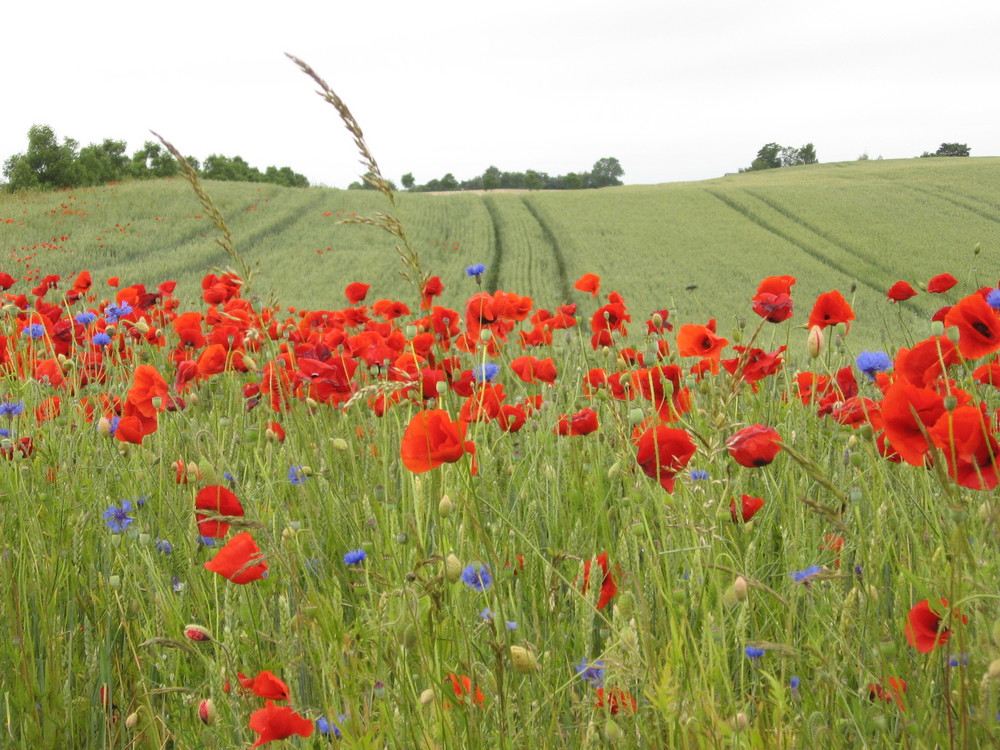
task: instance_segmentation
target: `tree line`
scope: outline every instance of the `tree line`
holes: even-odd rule
[[[403,174],[401,181],[403,188],[412,192],[439,192],[508,189],[545,190],[572,190],[622,185],[623,168],[617,158],[607,157],[598,160],[590,171],[575,172],[553,176],[537,170],[528,170],[524,172],[501,171],[497,166],[490,166],[482,174],[463,181],[457,180],[451,172],[418,186],[412,173]],[[364,189],[372,187],[365,181],[352,183],[349,189]]]
[[[129,179],[148,179],[173,176],[179,173],[179,164],[164,147],[148,140],[129,157],[125,140],[105,139],[99,144],[92,143],[81,148],[75,139],[65,138],[60,142],[49,125],[34,125],[29,129],[27,151],[12,156],[4,162],[3,173],[8,191],[69,188],[98,185]],[[263,171],[250,165],[240,156],[229,157],[212,153],[202,164],[192,156],[184,157],[204,179],[273,183],[289,187],[309,187],[308,179],[290,168],[269,166]]]

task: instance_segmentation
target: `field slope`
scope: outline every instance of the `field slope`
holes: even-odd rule
[[[732,176],[707,181],[585,191],[506,194],[399,195],[399,214],[426,270],[445,281],[442,305],[459,308],[471,288],[462,280],[467,264],[486,263],[485,286],[530,295],[544,305],[586,300],[571,285],[585,271],[601,275],[604,291],[620,290],[637,318],[664,307],[684,321],[704,322],[711,315],[725,323],[748,312],[747,299],[762,276],[788,273],[798,278],[795,296],[802,310],[819,293],[836,287],[854,302],[859,318],[870,320],[866,336],[878,337],[878,321],[898,313],[906,324],[924,319],[948,300],[923,293],[891,310],[883,292],[900,278],[916,285],[947,269],[963,279],[963,289],[997,283],[992,264],[982,264],[1000,247],[1000,158],[970,159],[923,159],[824,164]],[[0,197],[3,270],[20,277],[32,269],[63,274],[82,269],[149,285],[176,279],[181,298],[194,299],[202,274],[229,261],[214,239],[217,235],[187,184],[180,179],[59,192]],[[206,188],[225,214],[240,253],[258,268],[253,293],[288,305],[320,307],[340,303],[343,286],[354,280],[372,283],[374,297],[398,297],[413,304],[414,290],[401,278],[393,238],[373,228],[339,224],[340,219],[388,210],[387,201],[374,192],[208,182]]]

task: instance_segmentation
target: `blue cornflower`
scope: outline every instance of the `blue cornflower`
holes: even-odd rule
[[[161,539],[157,539],[155,543],[155,549],[159,552],[163,554],[168,554],[172,553],[173,548],[171,543],[169,541]]]
[[[78,323],[85,326],[94,322],[97,318],[97,314],[90,311],[86,311],[77,314],[74,319]]]
[[[114,533],[121,533],[135,520],[128,515],[133,509],[132,503],[128,500],[123,500],[120,507],[113,505],[108,507],[103,516],[109,529]]]
[[[790,572],[789,576],[797,583],[808,584],[811,580],[814,577],[822,572],[822,567],[818,565],[813,565],[803,570]]]
[[[488,607],[484,607],[484,608],[479,615],[481,619],[488,620],[493,620],[494,614]]]
[[[108,345],[112,341],[111,336],[104,332],[99,332],[93,336],[91,340],[94,345],[99,346],[104,346]]]
[[[185,587],[185,583],[180,580],[178,576],[172,576],[172,588],[175,593],[181,593]]]
[[[343,722],[349,718],[345,715],[338,715],[336,722],[332,723],[324,717],[319,717],[316,721],[316,730],[322,735],[328,735],[332,733],[336,739],[342,739],[342,732],[337,722]]]
[[[104,309],[106,323],[116,323],[119,319],[133,313],[133,308],[126,302],[122,302],[122,305],[109,305]]]
[[[0,428],[0,438],[7,438],[11,437],[13,433],[10,429],[4,428]]]
[[[962,654],[957,656],[952,654],[949,659],[949,666],[952,667],[964,666],[968,666],[969,663],[968,654]]]
[[[45,334],[45,328],[43,324],[31,324],[21,330],[21,334],[32,339],[41,339]]]
[[[16,401],[11,401],[0,404],[0,416],[4,416],[13,417],[19,415],[24,412],[25,405],[23,400]]]
[[[461,580],[471,589],[481,592],[489,589],[492,584],[492,576],[488,567],[482,564],[474,563],[464,568],[461,574]]]
[[[198,539],[198,543],[203,546],[208,547],[214,547],[216,542],[215,538],[199,535]]]
[[[888,370],[892,365],[891,358],[883,351],[872,352],[867,350],[861,352],[858,356],[856,362],[858,369],[868,377],[868,379],[874,381],[876,373]]]
[[[986,302],[994,309],[1000,309],[1000,289],[992,289],[986,296]]]
[[[505,621],[506,626],[508,630],[515,631],[517,630],[517,625],[516,621]]]
[[[360,548],[356,550],[350,551],[343,556],[343,561],[347,566],[359,564],[367,558],[367,554],[364,550]]]
[[[303,485],[307,479],[307,476],[303,470],[302,466],[294,465],[289,468],[287,475],[290,482],[294,485]]]
[[[223,477],[231,486],[236,486],[237,481],[234,475],[227,471],[228,472],[224,472]]]
[[[578,665],[574,665],[577,675],[586,682],[596,689],[603,687],[605,674],[604,666],[604,662],[599,660],[589,664],[584,657]]]
[[[481,276],[486,270],[486,266],[482,264],[475,264],[467,267],[466,272],[467,276],[476,278],[478,281]]]
[[[112,416],[109,421],[110,436],[114,436],[118,428],[121,418],[122,417],[116,416]],[[100,428],[100,424],[98,424],[98,429]]]
[[[693,481],[703,481],[709,479],[709,473],[704,470],[692,470],[690,476]]]
[[[800,682],[800,678],[796,676],[792,676],[790,682],[790,686],[793,691],[795,691],[799,688]]]
[[[760,648],[753,646],[748,645],[745,649],[745,653],[747,657],[751,659],[755,659],[759,658],[765,654],[765,649]]]
[[[499,366],[493,363],[484,363],[473,368],[472,372],[474,381],[478,383],[490,382],[495,378],[499,371]]]

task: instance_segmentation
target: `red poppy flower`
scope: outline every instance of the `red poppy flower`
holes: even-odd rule
[[[592,273],[586,273],[578,279],[574,285],[575,289],[583,292],[590,293],[594,298],[598,295],[600,284],[600,277]]]
[[[276,701],[289,701],[289,687],[280,679],[269,670],[265,670],[261,672],[247,684],[247,681],[241,680],[242,684],[256,695],[263,698]]]
[[[879,699],[887,703],[891,702],[895,702],[901,710],[905,712],[905,708],[903,700],[903,694],[907,692],[908,687],[906,682],[902,679],[897,677],[884,678],[880,683],[870,683],[868,686],[869,696],[869,700],[873,701]]]
[[[237,584],[244,584],[263,578],[268,568],[256,543],[248,532],[241,532],[233,537],[227,544],[218,551],[213,559],[205,563],[204,567],[224,577]]]
[[[370,285],[360,282],[354,282],[347,285],[344,292],[347,299],[351,304],[356,304],[361,302],[365,299],[370,288]]]
[[[946,292],[957,285],[958,281],[955,277],[948,273],[942,273],[931,278],[927,286],[928,293],[942,293]]]
[[[793,314],[793,304],[791,298],[786,294],[775,294],[765,292],[756,294],[752,299],[754,312],[767,321],[773,323],[780,323],[790,318]]]
[[[765,505],[765,501],[761,498],[751,496],[743,494],[741,498],[741,504],[738,510],[735,498],[730,500],[729,508],[731,517],[733,523],[737,523],[742,520],[744,523],[749,522],[756,513]]]
[[[909,283],[905,281],[898,281],[887,291],[887,296],[893,303],[909,299],[918,294]]]
[[[607,707],[608,711],[612,714],[625,713],[635,713],[637,710],[637,701],[631,694],[621,688],[615,687],[606,688],[602,687],[596,690],[597,699],[595,703],[595,708]]]
[[[844,539],[840,536],[833,534],[828,534],[824,536],[824,541],[820,546],[820,550],[827,550],[835,552],[834,567],[840,567],[841,563],[840,556],[844,543]]]
[[[402,438],[400,454],[405,467],[415,473],[426,472],[444,463],[456,462],[463,456],[467,449],[468,442],[464,440],[467,427],[464,422],[453,422],[445,410],[436,409],[419,412],[413,416]]]
[[[958,327],[959,334],[958,348],[963,357],[974,359],[992,354],[1000,348],[1000,318],[995,310],[977,293],[964,298],[954,305],[944,318],[945,325]]]
[[[1000,448],[994,436],[989,420],[979,408],[969,405],[944,412],[929,431],[930,440],[942,451],[946,461],[949,474],[959,486],[980,490],[994,489],[999,482],[997,460]]]
[[[433,303],[433,299],[441,294],[444,290],[443,284],[438,276],[433,276],[425,283],[421,291],[421,302],[420,309],[431,310]]]
[[[557,427],[554,431],[556,435],[565,436],[582,436],[595,432],[598,428],[598,419],[597,412],[590,408],[585,408],[572,416],[564,415],[560,415]]]
[[[934,391],[914,386],[904,379],[899,379],[889,386],[880,405],[885,436],[894,450],[906,462],[915,466],[923,466],[929,447],[927,432],[937,421],[945,411],[943,397]]]
[[[605,550],[594,558],[603,571],[603,576],[600,594],[596,607],[599,610],[604,608],[618,592],[618,587],[608,561],[607,553]],[[583,584],[580,592],[585,594],[588,588],[591,568],[593,560],[587,560],[584,563]]]
[[[849,304],[836,289],[818,296],[810,315],[807,325],[810,329],[817,325],[821,329],[841,323],[849,324],[855,317],[854,313]]]
[[[235,494],[224,487],[217,485],[203,487],[196,496],[195,508],[199,511],[208,511],[212,514],[233,517],[240,517],[244,516],[244,510],[239,500]],[[207,514],[198,512],[196,516],[200,535],[213,538],[225,536],[230,527],[229,523],[211,518]],[[177,475],[180,476],[180,468]]]
[[[751,468],[764,466],[772,462],[777,454],[781,449],[781,436],[775,428],[768,426],[757,424],[742,429],[729,438],[726,445],[730,454],[740,465]]]
[[[905,631],[908,642],[921,653],[929,653],[939,645],[947,643],[951,635],[951,630],[947,627],[942,627],[942,623],[949,614],[952,620],[958,619],[964,624],[968,622],[968,617],[949,610],[947,599],[941,598],[939,606],[935,605],[936,611],[932,610],[928,600],[923,600],[914,605],[908,615]]]
[[[481,705],[485,702],[485,698],[481,690],[477,684],[473,689],[472,680],[467,675],[458,675],[451,673],[444,680],[451,683],[457,700],[460,705],[464,705],[464,696],[472,696],[474,701],[477,705]],[[449,707],[447,703],[444,706]]]
[[[270,742],[287,738],[293,735],[308,737],[313,733],[313,722],[301,716],[289,707],[275,705],[272,701],[267,700],[264,708],[257,711],[252,714],[249,721],[249,727],[260,736],[251,748],[257,747]]]
[[[540,381],[552,384],[556,378],[556,369],[552,357],[541,360],[532,356],[522,356],[514,359],[511,363],[511,368],[523,382],[532,383]]]
[[[788,275],[773,276],[763,279],[758,286],[755,296],[760,295],[764,293],[778,295],[790,295],[792,286],[796,283],[796,277]]]
[[[115,276],[116,277],[109,277],[107,280],[107,284],[112,287],[117,287],[120,282],[119,277]]]
[[[722,350],[729,344],[727,339],[717,336],[714,329],[714,325],[707,326],[691,324],[685,324],[680,327],[677,336],[677,345],[680,356],[694,356],[717,361],[721,355]]]
[[[673,492],[676,474],[686,466],[696,451],[696,446],[688,433],[682,429],[671,428],[664,425],[658,425],[647,429],[634,439],[637,449],[637,463],[646,475],[659,481],[662,487],[668,492]]]

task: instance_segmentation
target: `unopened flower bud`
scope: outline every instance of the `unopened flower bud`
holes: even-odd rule
[[[454,509],[454,504],[448,495],[444,495],[441,499],[438,507],[439,515],[443,518],[448,517]]]
[[[106,417],[102,417],[98,422],[97,429],[98,433],[104,437],[109,437],[112,433],[112,429],[110,420]]]
[[[510,646],[510,654],[513,665],[515,671],[521,674],[532,674],[537,670],[538,664],[535,656],[532,652],[525,648],[520,646]]]
[[[733,584],[733,590],[736,597],[739,601],[744,601],[748,595],[748,584],[745,578],[738,575]]]
[[[618,725],[613,719],[609,718],[606,723],[604,729],[604,735],[608,742],[612,743],[616,742],[622,738],[624,733]]]
[[[332,445],[335,450],[342,452],[346,452],[349,446],[346,440],[340,437],[332,439]]]
[[[434,701],[435,697],[435,691],[431,688],[427,688],[421,692],[419,698],[419,702],[423,705],[428,705]]]
[[[445,572],[447,580],[452,583],[458,581],[462,570],[462,564],[458,557],[453,553],[450,553],[445,560]]]
[[[139,714],[138,709],[127,716],[125,720],[125,727],[131,730],[136,727],[138,722]]]
[[[149,325],[145,320],[141,318],[134,323],[134,328],[140,332],[144,334],[148,333],[150,329]]]
[[[824,337],[822,328],[818,326],[813,326],[809,332],[807,342],[807,347],[809,355],[814,358],[818,356],[822,350],[824,341]]]
[[[995,659],[989,666],[986,675],[988,679],[993,680],[1000,680],[1000,659]]]
[[[196,642],[208,642],[213,640],[211,633],[206,627],[196,624],[189,624],[184,629],[184,635],[189,639]]]
[[[214,703],[211,699],[205,699],[200,702],[198,709],[198,715],[200,719],[205,725],[210,726],[214,724],[217,718],[217,712]]]
[[[733,724],[737,730],[741,730],[746,728],[748,726],[749,722],[747,715],[743,712],[738,712],[734,718]]]

